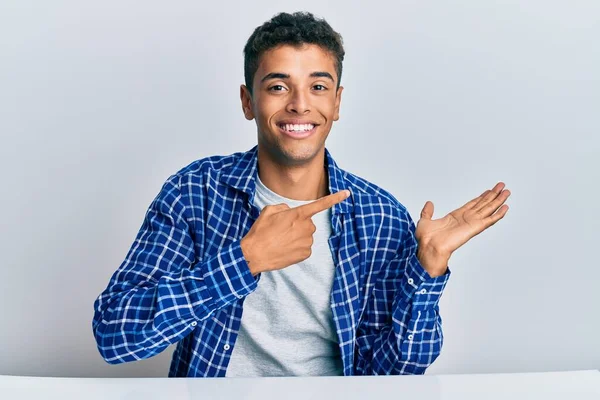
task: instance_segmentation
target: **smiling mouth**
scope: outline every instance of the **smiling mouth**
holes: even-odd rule
[[[286,136],[293,139],[303,139],[308,137],[315,133],[318,125],[312,124],[278,124],[279,130]]]
[[[300,133],[312,131],[317,125],[311,124],[278,124],[279,128],[284,131],[291,133]]]

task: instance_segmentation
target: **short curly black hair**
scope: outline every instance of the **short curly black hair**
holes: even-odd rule
[[[299,47],[305,44],[315,44],[330,52],[336,61],[337,85],[339,89],[342,73],[342,64],[345,54],[342,37],[323,19],[315,18],[311,12],[295,12],[291,14],[283,12],[276,15],[270,20],[255,29],[244,47],[244,68],[245,82],[251,94],[254,76],[258,68],[260,56],[266,51],[282,45],[287,44]]]

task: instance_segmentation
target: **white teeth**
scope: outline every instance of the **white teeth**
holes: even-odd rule
[[[280,126],[287,131],[294,131],[299,132],[312,130],[315,126],[312,124],[284,124]]]

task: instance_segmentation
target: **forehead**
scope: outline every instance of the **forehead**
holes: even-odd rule
[[[260,57],[259,64],[256,76],[259,79],[266,74],[274,72],[288,73],[291,77],[307,75],[316,71],[323,71],[330,72],[335,78],[335,61],[333,55],[328,51],[317,45],[311,44],[305,44],[300,47],[289,45],[282,45],[264,52]]]

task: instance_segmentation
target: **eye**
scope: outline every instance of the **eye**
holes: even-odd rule
[[[313,88],[314,88],[318,91],[323,91],[328,89],[323,85],[317,84],[318,85],[314,85]]]
[[[285,89],[284,86],[280,85],[274,85],[270,87],[267,89],[270,91],[281,91]]]

